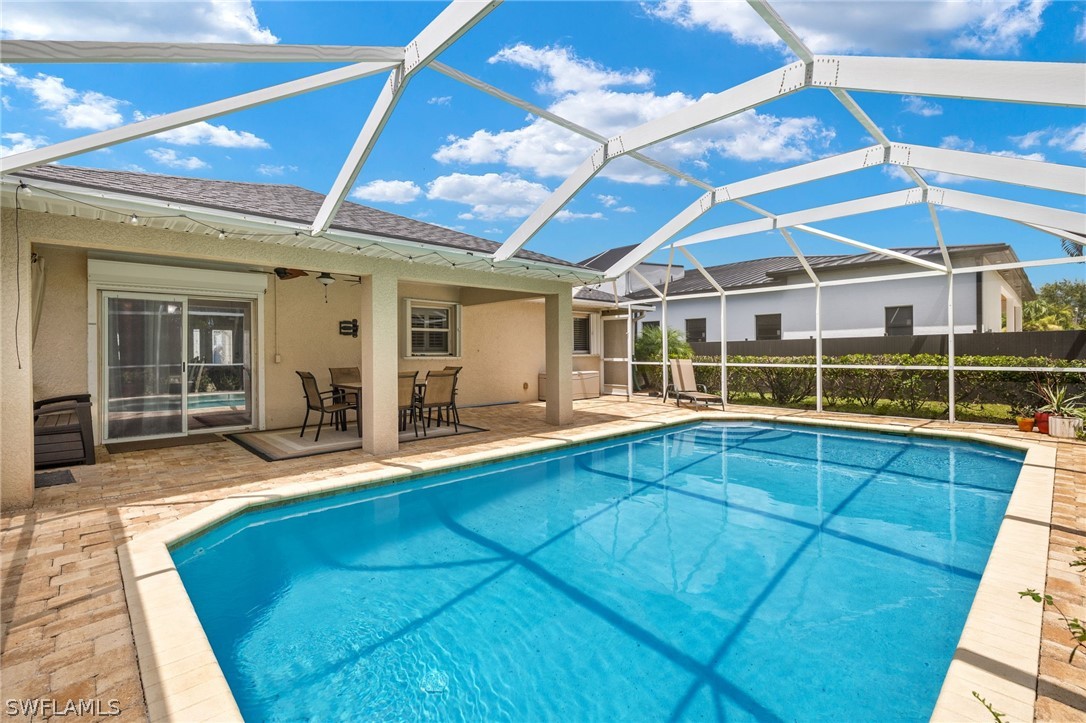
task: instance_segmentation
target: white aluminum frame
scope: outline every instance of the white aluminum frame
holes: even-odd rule
[[[615,157],[629,156],[706,192],[608,269],[603,278],[613,280],[627,273],[643,278],[634,267],[719,203],[736,203],[762,218],[712,229],[672,242],[671,259],[677,247],[708,280],[715,293],[681,297],[720,296],[722,340],[726,339],[726,297],[774,290],[778,288],[723,290],[685,247],[693,244],[771,230],[781,231],[812,281],[787,288],[815,288],[819,346],[821,342],[820,295],[823,286],[937,275],[947,276],[951,419],[953,415],[953,276],[961,273],[1082,262],[1082,256],[953,269],[935,209],[940,206],[1003,218],[1080,245],[1086,245],[1086,214],[927,185],[919,169],[1086,196],[1086,170],[1079,167],[892,142],[848,93],[856,91],[1086,108],[1086,64],[946,59],[815,55],[765,0],[747,1],[800,60],[704,98],[684,108],[608,138],[438,62],[434,59],[500,4],[500,0],[454,0],[407,47],[191,43],[119,43],[7,40],[0,44],[0,63],[159,62],[351,62],[348,66],[0,159],[0,173],[5,174],[385,71],[392,71],[313,223],[302,227],[312,236],[323,236],[373,148],[412,76],[425,66],[597,142],[598,146],[506,240],[486,262],[491,267],[512,257]],[[717,187],[641,153],[645,147],[810,88],[828,90],[875,140],[875,145]],[[944,264],[940,265],[811,227],[809,223],[914,204],[927,204]],[[882,164],[898,165],[910,177],[916,188],[774,215],[746,201],[746,197]],[[914,273],[820,282],[789,234],[790,227],[923,267]],[[726,387],[726,341],[722,344],[722,384]],[[652,286],[667,311],[667,282],[663,294]],[[665,333],[664,376],[668,371]],[[627,353],[628,368],[635,364]]]

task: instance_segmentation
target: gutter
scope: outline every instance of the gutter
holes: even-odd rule
[[[58,203],[80,203],[123,216],[134,214],[138,216],[184,215],[197,223],[206,224],[210,233],[215,229],[247,235],[295,235],[299,239],[294,243],[281,244],[336,252],[334,248],[314,244],[339,244],[347,248],[338,253],[355,253],[362,245],[377,244],[390,249],[424,250],[428,252],[440,252],[463,258],[465,264],[475,261],[491,261],[493,254],[482,250],[472,250],[331,228],[319,237],[309,236],[310,224],[171,201],[156,201],[144,196],[119,193],[27,177],[25,181],[37,189],[58,194],[55,199]],[[502,265],[499,270],[519,267],[571,276],[570,282],[598,283],[601,277],[599,272],[575,266],[548,263],[515,257]],[[0,194],[6,207],[14,207],[14,191],[23,180],[17,173],[0,178]]]

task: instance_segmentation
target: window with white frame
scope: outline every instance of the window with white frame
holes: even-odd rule
[[[460,309],[460,304],[420,300],[407,300],[407,356],[415,357],[426,356],[459,356],[459,340],[458,336]]]
[[[590,318],[587,314],[573,317],[573,353],[578,354],[591,354],[591,331]]]

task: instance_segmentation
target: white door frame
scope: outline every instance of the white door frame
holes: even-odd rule
[[[87,380],[92,402],[98,411],[92,417],[96,439],[103,439],[105,428],[100,393],[99,359],[101,344],[99,329],[103,326],[101,293],[117,291],[136,294],[142,293],[172,296],[250,300],[254,302],[252,329],[254,337],[253,352],[253,378],[255,382],[253,420],[255,429],[266,429],[265,380],[264,296],[267,288],[267,276],[263,274],[224,271],[89,259],[87,263],[88,325],[87,343],[88,361]]]

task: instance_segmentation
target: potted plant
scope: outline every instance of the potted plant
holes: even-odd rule
[[[1025,404],[1011,405],[1010,416],[1016,420],[1019,430],[1025,432],[1032,432],[1035,422],[1035,411],[1033,407]]]
[[[1048,434],[1053,437],[1074,439],[1082,429],[1083,421],[1080,411],[1079,401],[1084,395],[1070,395],[1066,386],[1062,385],[1040,386],[1039,394],[1045,403],[1039,408],[1039,412],[1046,412],[1050,415],[1047,420]]]

